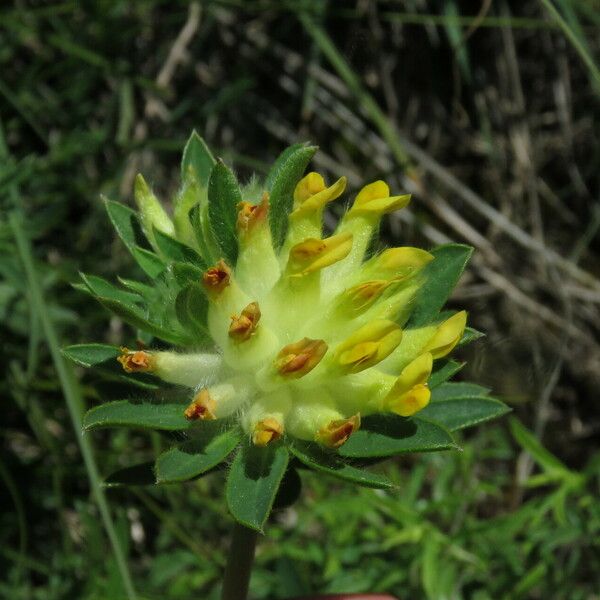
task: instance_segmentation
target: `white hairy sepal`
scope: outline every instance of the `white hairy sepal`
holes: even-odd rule
[[[320,388],[310,395],[306,394],[301,397],[296,398],[293,407],[287,416],[286,425],[287,432],[294,437],[308,441],[314,441],[316,437],[317,432],[332,421],[343,419],[345,415],[337,408],[335,400],[324,388]]]
[[[405,329],[401,343],[387,358],[378,365],[378,369],[387,373],[394,374],[398,374],[413,360],[422,353],[427,344],[434,336],[437,328],[435,324],[429,326],[412,329]]]
[[[256,230],[249,233],[240,243],[240,250],[235,270],[236,278],[242,288],[253,297],[253,301],[261,301],[273,287],[279,278],[280,274],[280,268],[278,259],[273,249],[270,233],[267,222],[256,225]]]
[[[207,387],[220,377],[223,367],[223,358],[217,353],[187,354],[172,352],[156,352],[152,354],[155,366],[153,374],[167,382],[192,388]]]
[[[396,377],[380,371],[378,364],[377,368],[371,368],[359,373],[348,375],[328,384],[327,389],[340,411],[347,415],[358,413],[362,416],[381,412],[385,398],[394,385]]]

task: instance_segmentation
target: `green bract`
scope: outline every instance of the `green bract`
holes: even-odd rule
[[[317,148],[300,144],[288,148],[275,163],[263,186],[255,180],[241,189],[233,172],[220,160],[216,160],[195,132],[186,145],[182,163],[182,183],[170,217],[140,174],[134,188],[139,212],[106,200],[107,212],[121,238],[150,281],[146,283],[121,279],[119,287],[93,275],[83,275],[79,288],[97,298],[104,306],[138,330],[137,341],[146,344],[139,350],[94,344],[66,347],[65,354],[82,366],[122,365],[121,377],[133,381],[140,391],[135,399],[105,403],[87,412],[85,429],[122,426],[185,432],[186,440],[160,456],[153,469],[157,483],[184,481],[204,474],[235,453],[228,473],[227,502],[236,520],[252,528],[262,529],[282,482],[297,485],[296,466],[303,466],[372,488],[391,486],[389,480],[358,468],[361,461],[409,452],[455,449],[451,432],[502,415],[508,408],[479,385],[446,382],[462,365],[446,358],[455,347],[482,335],[466,326],[466,312],[441,312],[473,249],[460,245],[445,245],[428,252],[410,247],[392,248],[366,258],[382,215],[407,206],[409,195],[392,196],[383,180],[364,186],[332,236],[323,237],[321,216],[327,204],[342,195],[347,181],[343,177],[328,187],[319,173],[303,174]],[[109,477],[110,484],[148,481],[148,467],[140,466]]]

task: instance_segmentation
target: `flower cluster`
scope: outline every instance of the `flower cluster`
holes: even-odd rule
[[[190,403],[181,409],[188,421],[236,418],[255,446],[265,446],[286,435],[332,448],[340,447],[361,425],[361,418],[374,413],[393,413],[408,418],[428,405],[430,398],[428,383],[434,360],[448,355],[463,337],[467,318],[464,311],[422,326],[404,329],[424,280],[423,270],[434,258],[429,252],[413,247],[390,248],[367,258],[369,247],[382,215],[407,207],[410,195],[392,195],[386,182],[376,181],[363,187],[331,236],[323,235],[323,212],[326,206],[343,195],[347,183],[344,176],[328,186],[321,174],[310,172],[295,185],[286,234],[280,249],[273,242],[270,221],[270,194],[264,191],[257,202],[247,197],[236,203],[235,230],[238,246],[235,263],[223,255],[202,273],[198,281],[208,301],[207,326],[212,342],[201,352],[123,350],[118,359],[126,373],[151,373],[167,382],[189,387]],[[136,198],[146,230],[176,236],[176,228],[140,176],[136,188]]]

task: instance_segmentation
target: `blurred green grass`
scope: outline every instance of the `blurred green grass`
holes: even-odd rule
[[[399,596],[434,599],[598,598],[600,563],[599,449],[600,411],[597,404],[599,247],[597,99],[598,5],[593,1],[500,2],[491,6],[454,2],[200,2],[98,0],[91,2],[21,2],[0,8],[0,124],[6,144],[0,164],[0,316],[3,412],[0,507],[0,596],[18,599],[125,598],[122,571],[109,546],[69,414],[42,321],[48,321],[66,344],[94,339],[120,343],[129,335],[123,326],[69,286],[79,271],[128,276],[134,267],[109,226],[98,195],[128,200],[134,173],[140,169],[166,198],[174,191],[179,153],[194,126],[246,178],[253,169],[261,173],[286,142],[309,138],[323,148],[317,167],[330,175],[346,173],[353,188],[363,179],[384,177],[416,195],[411,213],[386,223],[383,233],[389,243],[431,245],[449,237],[476,244],[479,255],[456,300],[469,306],[475,325],[490,334],[469,353],[471,377],[490,384],[511,403],[533,437],[516,422],[485,426],[464,440],[462,453],[390,461],[381,467],[400,485],[397,492],[359,490],[306,473],[300,502],[276,516],[260,545],[252,587],[255,598],[283,598],[315,591],[391,591]],[[141,598],[216,598],[230,523],[222,496],[222,476],[217,473],[186,486],[108,490],[115,531]],[[163,446],[162,438],[122,431],[91,437],[101,475],[144,460]],[[6,216],[17,208],[19,230],[35,254],[36,285],[42,290],[45,313],[41,313]],[[118,392],[114,383],[87,373],[80,389],[87,406]]]

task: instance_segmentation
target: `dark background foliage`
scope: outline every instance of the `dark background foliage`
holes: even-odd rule
[[[22,0],[0,7],[0,309],[2,414],[0,476],[5,491],[0,497],[0,595],[12,598],[123,598],[121,581],[90,488],[72,421],[45,335],[7,216],[11,212],[33,247],[45,311],[65,344],[93,340],[119,343],[128,339],[128,329],[70,286],[80,270],[113,277],[134,273],[132,262],[110,228],[99,194],[131,203],[132,179],[139,170],[167,202],[178,186],[178,160],[192,127],[246,180],[252,171],[263,174],[274,157],[290,142],[308,139],[322,147],[313,164],[330,179],[345,174],[352,192],[365,181],[384,177],[394,190],[414,193],[412,207],[387,219],[381,230],[386,243],[432,246],[449,238],[475,245],[477,253],[452,302],[470,310],[471,323],[488,334],[462,354],[470,363],[465,376],[487,385],[514,408],[514,418],[482,427],[463,439],[464,452],[389,461],[381,467],[401,486],[394,493],[360,490],[306,473],[301,498],[293,507],[277,513],[259,547],[253,590],[255,598],[287,597],[311,591],[390,591],[402,598],[598,598],[600,517],[598,494],[600,410],[600,335],[598,69],[599,6],[596,0],[458,1],[209,1],[197,3],[154,1],[35,2]],[[108,491],[108,501],[141,598],[216,598],[230,521],[221,495],[222,477],[219,473],[185,486]],[[147,459],[164,444],[160,437],[121,431],[91,436],[101,475]],[[103,397],[92,377],[82,378],[84,402],[90,407]],[[342,207],[329,214],[331,225]]]

